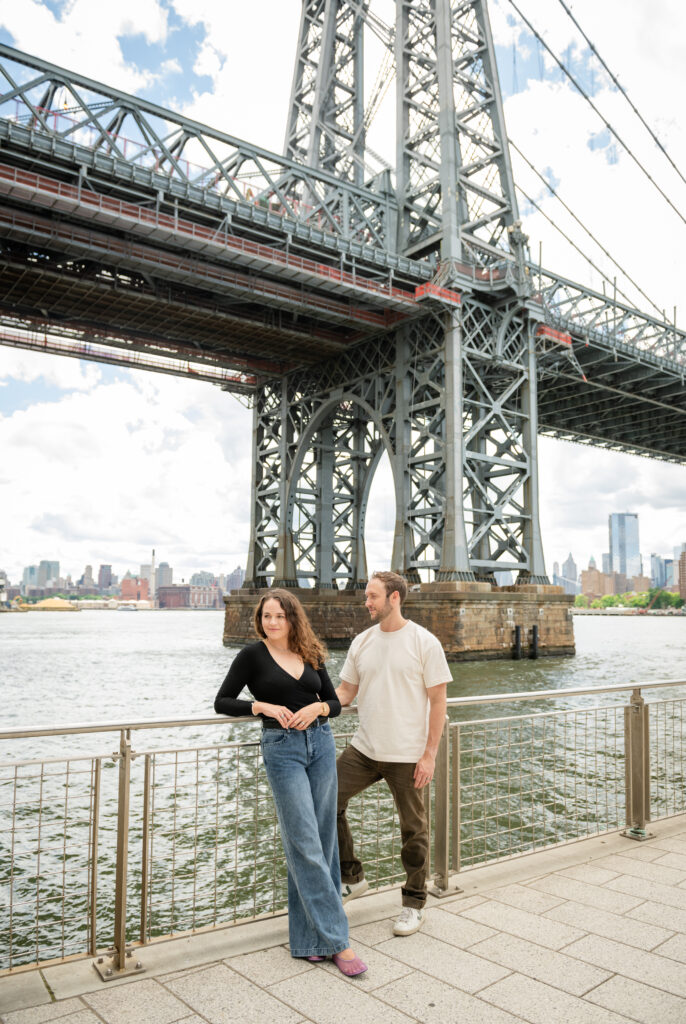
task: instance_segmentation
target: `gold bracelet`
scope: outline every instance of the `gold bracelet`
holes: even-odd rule
[[[329,705],[324,702],[319,702],[321,703],[322,711],[322,716],[327,718],[330,710]]]

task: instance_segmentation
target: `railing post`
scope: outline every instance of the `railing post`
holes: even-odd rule
[[[434,805],[435,809],[434,848],[435,854],[433,875],[435,884],[431,891],[432,895],[440,898],[450,894],[449,867],[450,827],[449,774],[449,739],[450,719],[446,716],[437,754],[434,778]]]
[[[131,766],[133,755],[129,730],[122,729],[120,736],[118,796],[117,807],[117,838],[115,876],[115,899],[114,944],[107,957],[98,957],[93,966],[105,982],[128,974],[143,974],[143,964],[139,961],[134,962],[132,958],[132,950],[127,948],[126,939],[126,913],[128,866],[129,818]]]
[[[649,751],[649,707],[643,699],[640,689],[636,688],[632,692],[629,705],[624,708],[625,738],[625,777],[626,829],[621,835],[634,840],[643,841],[653,836],[644,828],[650,819],[650,774]]]
[[[461,804],[460,781],[460,731],[458,725],[452,731],[451,755],[452,759],[451,783],[452,787],[452,811],[451,815],[452,829],[452,854],[451,867],[454,872],[459,873],[461,869]]]

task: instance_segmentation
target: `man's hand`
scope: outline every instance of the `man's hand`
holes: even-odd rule
[[[431,753],[425,752],[417,763],[414,772],[414,786],[419,789],[424,787],[430,783],[433,777],[435,766],[435,758]]]

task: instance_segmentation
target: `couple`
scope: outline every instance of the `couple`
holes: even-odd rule
[[[287,590],[275,589],[264,593],[255,611],[254,625],[261,640],[242,649],[234,660],[215,700],[215,711],[232,716],[254,714],[262,719],[261,749],[278,816],[288,870],[289,939],[291,955],[318,962],[330,957],[345,976],[362,974],[368,968],[349,947],[348,924],[342,904],[368,889],[361,863],[356,857],[346,814],[348,800],[382,778],[388,783],[398,811],[402,837],[401,857],[407,878],[402,890],[402,910],[393,927],[396,935],[410,935],[421,927],[425,901],[428,830],[422,790],[433,778],[435,757],[446,714],[446,688],[451,675],[440,643],[429,631],[402,617],[401,607],[408,588],[402,576],[392,572],[374,572],[366,588],[366,603],[373,625],[353,640],[341,673],[341,684],[335,691],[324,665],[326,651],[314,634],[298,599]],[[334,739],[326,718],[337,715],[358,696],[359,729],[339,758],[336,772]],[[244,686],[257,698],[253,701],[237,698]]]

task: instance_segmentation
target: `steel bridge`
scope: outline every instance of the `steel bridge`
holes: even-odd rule
[[[686,335],[672,325],[532,262],[518,212],[486,0],[397,0],[395,26],[382,26],[362,0],[303,0],[284,157],[25,54],[0,45],[0,343],[197,377],[249,398],[254,418],[252,517],[247,584],[356,588],[367,578],[363,526],[372,481],[384,451],[392,466],[396,511],[392,566],[414,580],[493,581],[496,570],[514,570],[521,583],[546,583],[538,510],[537,436],[541,434],[683,464],[686,460]],[[365,27],[381,36],[396,70],[397,152],[395,172],[367,170],[362,72]]]

